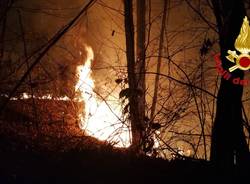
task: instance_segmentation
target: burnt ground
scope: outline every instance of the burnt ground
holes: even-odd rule
[[[202,180],[202,183],[209,183],[211,171],[208,163],[197,161],[184,161],[182,160],[168,161],[161,159],[145,157],[134,157],[126,153],[116,152],[110,148],[103,148],[105,147],[94,150],[73,150],[65,152],[51,152],[47,153],[27,151],[4,151],[0,152],[0,157],[1,183],[58,183],[62,184],[67,183],[147,183],[166,183],[170,182],[179,183],[194,183]]]
[[[80,183],[92,184],[95,183],[99,184],[106,183],[143,183],[215,183],[246,183],[242,181],[247,178],[249,170],[245,172],[245,175],[241,173],[236,176],[236,172],[232,174],[227,173],[222,177],[210,163],[205,161],[188,159],[182,160],[177,159],[169,161],[158,158],[152,158],[145,156],[133,156],[124,149],[115,149],[108,145],[101,142],[91,146],[80,146],[64,151],[54,151],[31,149],[26,143],[19,140],[11,139],[1,136],[0,147],[0,184],[25,183],[44,184],[49,183],[53,184]],[[81,139],[92,139],[84,136]]]
[[[80,131],[74,128],[75,121],[71,121],[69,125],[59,119],[61,118],[54,119],[49,115],[47,120],[43,122],[43,126],[32,123],[32,117],[24,116],[24,113],[15,109],[21,109],[9,106],[0,118],[0,184],[14,184],[18,183],[31,184],[64,184],[68,183],[77,184],[106,184],[115,183],[119,184],[136,183],[179,183],[183,184],[190,183],[244,183],[245,178],[249,180],[248,176],[249,171],[244,168],[238,169],[231,172],[224,172],[223,176],[212,164],[204,160],[184,159],[166,160],[159,158],[155,158],[144,156],[135,156],[125,149],[114,148],[109,144],[85,135]],[[49,106],[53,109],[53,105]]]

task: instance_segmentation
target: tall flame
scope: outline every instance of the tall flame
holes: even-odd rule
[[[106,140],[113,143],[118,147],[128,147],[130,144],[130,129],[122,118],[122,109],[120,104],[118,100],[111,97],[109,97],[105,100],[98,98],[100,96],[94,91],[95,85],[94,81],[91,76],[91,64],[94,58],[94,54],[92,48],[88,46],[86,46],[87,57],[84,65],[77,66],[77,74],[79,79],[74,89],[80,94],[79,100],[84,102],[85,106],[83,110],[79,113],[80,124],[80,128],[84,129],[86,133],[91,135],[101,140]]]

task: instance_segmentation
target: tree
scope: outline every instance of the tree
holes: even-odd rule
[[[10,0],[4,0],[0,2],[0,61],[2,60],[4,53],[4,40],[6,28],[7,13],[13,2]]]
[[[141,137],[142,144],[146,143],[145,142],[145,134],[144,130],[145,124],[144,126],[145,116],[145,94],[146,90],[145,83],[145,71],[146,73],[145,66],[145,57],[146,51],[145,44],[146,28],[145,15],[146,9],[146,5],[145,0],[137,0],[137,51],[136,55],[137,55],[135,66],[136,72],[136,84],[140,94],[137,98],[138,98],[138,111],[139,121],[142,128]]]
[[[156,73],[158,73],[162,72],[161,71],[162,53],[164,44],[164,36],[166,24],[167,6],[167,1],[164,1],[164,7],[162,21],[160,37],[159,46],[158,56],[159,55],[157,62],[157,69]],[[151,110],[151,117],[149,118],[153,119],[155,114],[156,105],[157,99],[157,95],[159,84],[159,76],[160,75],[156,74],[155,78],[155,82],[153,98]]]
[[[135,58],[135,41],[134,34],[133,11],[133,0],[124,0],[125,22],[126,46],[127,67],[128,75],[129,90],[127,90],[129,94],[130,119],[131,123],[132,135],[132,150],[137,152],[141,150],[143,144],[144,134],[144,128],[145,106],[145,9],[146,9],[144,0],[138,0],[137,3],[137,47],[136,61]]]
[[[221,78],[221,81],[217,99],[217,109],[214,123],[212,133],[211,156],[211,161],[215,163],[220,168],[226,168],[231,171],[234,167],[234,165],[242,166],[246,160],[249,151],[248,148],[243,130],[242,106],[242,102],[241,100],[243,92],[243,86],[233,84],[232,81]],[[235,50],[234,43],[239,33],[242,24],[243,18],[246,14],[243,1],[231,0],[212,0],[212,2],[219,32],[219,43],[221,51],[221,57],[223,68],[227,69],[231,66],[229,61],[225,58],[228,50]],[[243,79],[244,77],[244,71],[238,70],[233,72],[231,77]]]

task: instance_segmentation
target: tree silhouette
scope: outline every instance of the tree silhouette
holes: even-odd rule
[[[221,82],[217,99],[217,109],[214,123],[212,133],[211,156],[211,161],[215,163],[219,168],[223,168],[233,173],[233,169],[236,165],[241,166],[245,164],[249,153],[248,148],[243,130],[242,103],[243,86],[233,84],[232,81],[221,78]],[[219,42],[221,53],[221,60],[224,69],[228,69],[231,66],[229,61],[225,57],[229,49],[234,50],[234,43],[239,33],[242,24],[243,18],[246,14],[243,1],[229,0],[214,0],[212,1],[219,33]],[[232,73],[233,78],[239,78],[242,80],[244,77],[244,71],[238,70]]]
[[[137,152],[142,151],[142,147],[144,140],[144,133],[145,101],[145,10],[146,8],[144,0],[137,0],[137,42],[135,42],[134,33],[133,13],[133,9],[132,0],[127,0],[129,1],[124,1],[125,21],[126,45],[127,66],[128,74],[128,79],[129,87],[127,90],[126,88],[129,101],[130,115],[131,126],[132,136],[132,149]],[[135,43],[137,43],[136,51],[135,55]]]

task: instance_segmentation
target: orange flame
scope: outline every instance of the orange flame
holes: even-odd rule
[[[125,120],[122,119],[122,110],[121,106],[118,101],[109,97],[105,101],[98,98],[98,96],[94,90],[95,86],[94,81],[91,76],[92,71],[91,70],[91,63],[94,58],[94,54],[92,48],[86,45],[87,57],[84,65],[78,66],[76,71],[79,79],[75,87],[75,90],[80,93],[79,101],[83,101],[85,105],[84,112],[79,113],[80,124],[80,128],[84,130],[88,134],[93,136],[101,140],[106,140],[110,142],[114,143],[114,146],[121,147],[126,147],[130,146],[130,128],[125,124]]]

